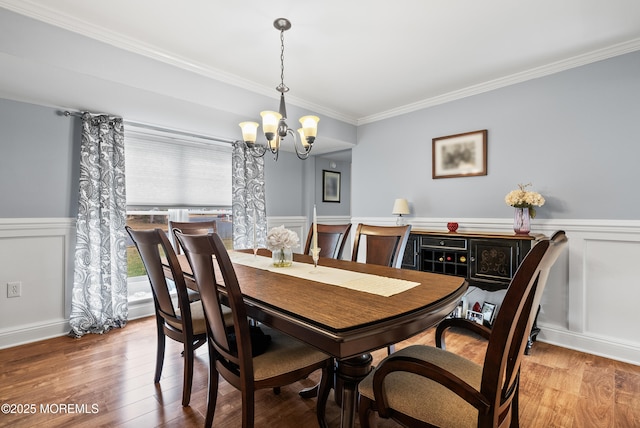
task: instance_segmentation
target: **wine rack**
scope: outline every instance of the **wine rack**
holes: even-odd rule
[[[423,237],[420,249],[422,265],[422,270],[438,273],[467,277],[468,275],[468,253],[466,240],[456,239],[449,239],[427,238]]]

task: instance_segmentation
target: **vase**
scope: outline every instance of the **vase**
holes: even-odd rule
[[[528,207],[522,208],[517,208],[516,206],[514,216],[514,232],[518,235],[528,235],[530,231],[530,215]]]
[[[293,254],[291,248],[280,248],[282,249],[272,251],[272,261],[274,267],[288,267],[292,265],[293,261]]]

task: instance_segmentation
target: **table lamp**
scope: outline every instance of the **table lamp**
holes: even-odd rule
[[[392,214],[398,216],[396,223],[397,225],[402,226],[406,224],[405,219],[401,216],[410,214],[408,202],[406,199],[396,199],[394,203]]]

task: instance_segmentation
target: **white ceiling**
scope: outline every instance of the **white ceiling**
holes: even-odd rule
[[[302,107],[354,124],[362,124],[606,58],[640,49],[640,0],[401,0],[393,2],[377,0],[325,0],[313,2],[298,0],[243,0],[225,1],[203,0],[112,0],[106,1],[62,0],[0,0],[2,7],[164,62],[265,95],[276,96],[275,87],[280,81],[280,34],[272,25],[275,18],[283,16],[291,20],[293,28],[285,33],[285,84],[291,88],[286,100]]]

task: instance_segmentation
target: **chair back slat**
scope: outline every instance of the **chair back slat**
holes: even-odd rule
[[[339,259],[341,258],[351,228],[351,224],[332,225],[322,224],[317,224],[317,228],[318,236],[317,240],[320,251],[320,257]],[[313,224],[312,224],[308,233],[304,253],[310,256],[313,236]]]
[[[217,233],[217,224],[215,220],[209,220],[205,221],[199,221],[185,222],[169,221],[169,229],[175,243],[174,247],[177,254],[181,254],[182,249],[175,236],[175,231],[179,231],[185,234],[191,234],[193,235],[200,234]]]
[[[401,226],[376,226],[359,224],[356,230],[352,256],[352,261],[358,261],[359,251],[365,236],[366,258],[365,263],[375,264],[392,267],[400,268],[411,229],[411,225]]]

